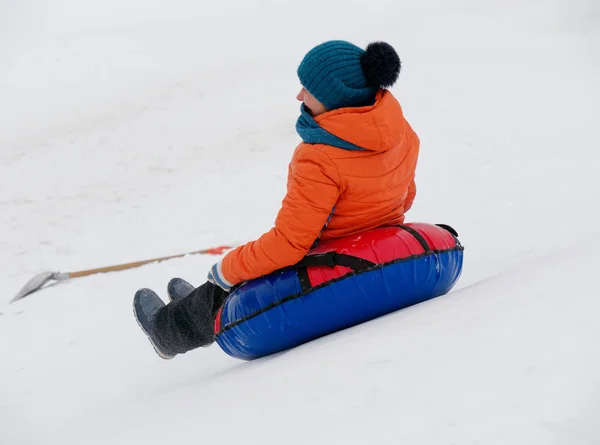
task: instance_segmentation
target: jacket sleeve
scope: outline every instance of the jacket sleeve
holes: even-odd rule
[[[406,197],[404,208],[404,212],[406,212],[412,207],[416,194],[416,184],[414,179],[413,179],[410,184],[408,190],[407,199]]]
[[[222,261],[221,270],[225,279],[233,285],[268,274],[278,269],[295,264],[305,256],[329,219],[340,194],[340,178],[336,166],[327,155],[311,145],[301,145],[296,151],[290,164],[287,191],[273,228],[258,239],[241,246],[227,254]]]

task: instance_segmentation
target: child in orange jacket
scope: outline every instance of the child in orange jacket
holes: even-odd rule
[[[419,150],[419,139],[404,117],[400,104],[388,89],[396,82],[400,69],[400,60],[395,50],[388,44],[381,42],[372,43],[364,50],[346,41],[329,41],[317,46],[307,53],[297,70],[302,89],[296,98],[302,102],[301,114],[295,126],[303,142],[296,148],[289,166],[287,191],[273,228],[258,239],[237,248],[229,253],[209,271],[207,283],[195,289],[186,281],[176,278],[169,283],[168,292],[172,301],[167,305],[150,289],[139,289],[134,299],[134,311],[140,325],[161,357],[168,358],[214,342],[213,327],[215,315],[233,286],[297,263],[320,241],[342,237],[388,225],[402,224],[416,194],[414,179]]]

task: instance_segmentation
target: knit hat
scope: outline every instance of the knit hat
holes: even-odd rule
[[[308,51],[298,68],[298,76],[303,87],[307,90],[329,110],[345,107],[354,107],[371,105],[374,101],[378,89],[391,87],[397,80],[401,66],[400,58],[392,46],[383,42],[376,42],[369,44],[365,50],[349,42],[337,40],[333,40],[321,44]]]

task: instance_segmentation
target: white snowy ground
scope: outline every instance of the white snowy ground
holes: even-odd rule
[[[599,209],[600,4],[596,0],[426,1],[276,1],[108,0],[101,2],[23,0],[0,3],[0,444],[180,444],[184,443],[498,445],[600,444],[600,294],[597,283],[600,244]],[[405,65],[395,91],[422,141],[417,200],[409,220],[453,224],[466,248],[463,278],[449,295],[251,364],[228,358],[217,346],[195,351],[167,362],[158,358],[132,318],[131,302],[134,291],[147,285],[162,293],[169,278],[179,275],[199,285],[217,257],[191,256],[124,272],[93,276],[50,287],[9,306],[8,301],[31,276],[46,269],[73,271],[251,240],[270,228],[285,191],[286,166],[298,139],[293,127],[299,110],[295,70],[304,53],[317,43],[336,37],[362,44],[383,39],[395,45]]]

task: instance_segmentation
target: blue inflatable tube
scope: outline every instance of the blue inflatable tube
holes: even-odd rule
[[[417,223],[396,227],[379,229],[363,234],[323,244],[313,251],[298,265],[243,284],[230,294],[217,316],[215,325],[216,341],[225,352],[235,358],[250,360],[285,350],[322,336],[445,294],[451,290],[462,273],[463,249],[451,227]]]

